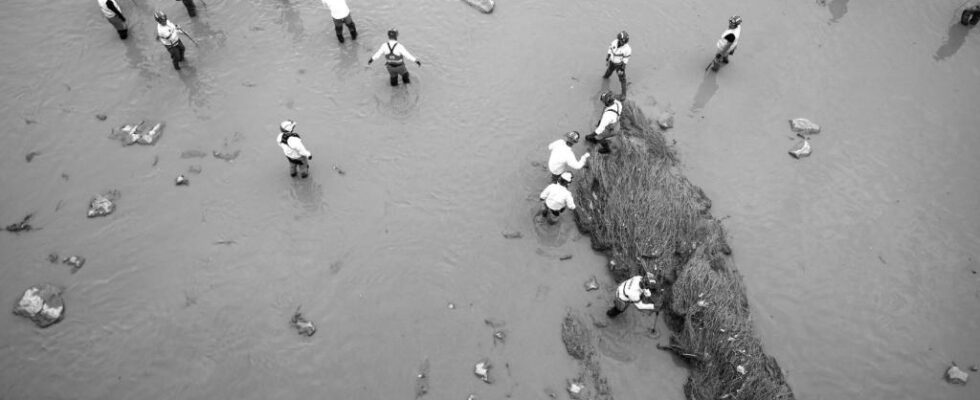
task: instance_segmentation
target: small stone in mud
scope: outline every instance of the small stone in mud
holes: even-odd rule
[[[304,318],[300,311],[300,307],[297,307],[295,312],[290,321],[290,324],[297,330],[298,334],[309,337],[314,335],[316,331],[315,325],[310,321]]]
[[[107,119],[107,115],[105,114],[97,114],[96,113],[95,118],[100,121],[104,121]]]
[[[969,377],[967,373],[961,370],[954,364],[950,366],[946,372],[946,380],[951,383],[965,385],[967,382]]]
[[[568,384],[567,390],[571,398],[576,400],[580,399],[589,398],[585,392],[586,387],[583,383],[576,381],[569,381]]]
[[[805,135],[809,135],[816,134],[820,133],[821,129],[819,125],[805,118],[795,118],[797,119],[788,120],[792,131],[798,134]]]
[[[30,231],[34,228],[29,224],[29,220],[33,217],[33,213],[27,215],[19,222],[6,226],[5,229],[6,231],[16,233],[24,231]]]
[[[334,165],[333,168],[337,174],[341,175],[342,176],[346,175],[346,172],[338,166]]]
[[[200,174],[202,171],[202,167],[199,165],[193,165],[189,167],[188,168],[188,173]]]
[[[979,367],[976,365],[971,365],[969,369],[974,372],[980,371],[980,367]]]
[[[812,152],[811,147],[808,140],[804,139],[797,144],[794,148],[790,149],[788,153],[795,158],[798,159],[809,156]]]
[[[569,254],[567,254],[559,257],[560,262],[561,261],[565,261],[569,260],[573,258],[573,255]]]
[[[41,152],[39,151],[31,151],[25,155],[25,158],[26,162],[30,163],[36,156],[41,155]]]
[[[492,384],[492,379],[489,375],[490,370],[492,366],[489,360],[485,358],[481,360],[475,365],[474,370],[475,375],[486,383]]]
[[[507,239],[519,239],[523,237],[522,233],[518,231],[513,231],[509,232],[502,232],[502,236]]]
[[[181,153],[181,157],[182,159],[191,158],[201,158],[206,157],[207,153],[203,151],[199,150],[195,150],[191,149],[193,150],[186,150],[182,152]]]
[[[60,321],[64,316],[64,303],[61,294],[61,289],[51,284],[35,285],[27,290],[14,308],[13,313],[30,319],[39,327],[44,328]]]
[[[473,395],[472,393],[468,395],[467,400],[478,400],[478,398],[474,393]]]
[[[63,260],[63,263],[72,267],[71,272],[73,274],[77,272],[86,262],[85,258],[78,256],[72,256]]]
[[[455,305],[452,303],[448,303],[447,308],[453,310],[451,309],[455,309]]]
[[[114,211],[116,206],[114,202],[119,196],[119,192],[114,190],[96,196],[91,200],[89,209],[87,215],[89,218],[105,216],[110,214]]]
[[[47,258],[50,263],[58,263],[60,260],[60,256],[56,253],[50,253]]]
[[[674,117],[673,113],[665,112],[657,119],[657,123],[661,129],[665,129],[664,130],[672,128],[674,123]]]
[[[501,330],[499,330],[494,332],[493,336],[494,340],[494,344],[498,342],[502,344],[504,343],[506,339],[506,335],[505,331]]]
[[[185,186],[189,185],[189,180],[182,174],[181,174],[176,177],[175,181],[175,185],[180,186]]]
[[[592,276],[587,282],[585,282],[584,286],[587,291],[592,291],[600,289],[598,288],[600,287],[596,277]]]

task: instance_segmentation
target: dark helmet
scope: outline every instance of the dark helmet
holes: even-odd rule
[[[614,96],[612,92],[613,91],[607,90],[600,95],[600,100],[603,104],[608,106],[609,105],[613,103],[614,99]]]
[[[742,22],[742,18],[739,15],[735,15],[729,18],[729,27],[733,29],[734,28],[739,26]]]
[[[625,44],[629,42],[629,35],[626,31],[622,31],[617,34],[617,39],[618,39],[620,43]]]
[[[565,140],[568,142],[573,143],[573,144],[578,142],[580,137],[580,133],[576,131],[570,131],[565,134]]]
[[[398,30],[394,28],[392,28],[388,30],[387,34],[388,38],[392,40],[396,40],[398,36]]]
[[[154,14],[154,19],[159,23],[165,23],[168,19],[166,14],[162,11],[156,11]]]

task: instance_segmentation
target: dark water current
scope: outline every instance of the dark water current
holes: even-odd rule
[[[568,216],[559,228],[537,228],[530,219],[548,174],[531,163],[546,161],[546,145],[565,129],[586,130],[595,120],[605,48],[618,30],[627,28],[632,36],[631,96],[653,114],[673,109],[678,126],[667,134],[678,146],[688,177],[706,190],[730,231],[737,262],[746,279],[756,324],[768,352],[780,360],[799,399],[980,399],[980,385],[952,386],[940,380],[947,363],[980,364],[980,158],[975,153],[980,146],[980,33],[954,26],[959,1],[655,2],[501,1],[494,15],[483,15],[457,1],[350,2],[361,36],[357,42],[339,45],[320,1],[212,0],[195,21],[173,1],[120,0],[131,23],[131,40],[120,42],[94,2],[40,2],[9,0],[0,11],[0,123],[0,223],[7,225],[34,211],[36,232],[0,235],[0,300],[9,305],[30,285],[48,281],[66,287],[67,319],[44,331],[9,313],[0,313],[0,399],[210,398],[413,398],[415,370],[430,359],[430,398],[544,398],[579,371],[560,343],[559,322],[568,308],[599,319],[611,298],[603,258],[593,253]],[[668,338],[647,333],[653,323],[632,312],[601,331],[603,366],[618,398],[680,399],[687,372],[653,345]],[[382,66],[363,67],[392,26],[400,28],[404,44],[425,62],[408,88],[390,89]],[[314,156],[311,180],[292,181],[274,139],[279,120],[293,118]],[[153,41],[152,8],[161,6],[201,44],[186,43],[189,67],[176,74],[162,46]],[[729,14],[745,18],[739,53],[717,76],[701,73]],[[144,119],[167,121],[163,139],[154,147],[124,147],[106,138],[111,127]],[[785,153],[793,143],[786,119],[803,116],[824,125],[811,157],[797,162]],[[122,191],[118,212],[102,220],[83,217],[90,196],[109,188]],[[312,338],[299,338],[286,322],[299,305],[321,330]],[[48,253],[84,255],[89,262],[76,274],[46,260]],[[485,356],[494,363],[497,382],[488,386],[471,375],[474,363]],[[180,157],[187,150],[241,151],[235,161]],[[509,340],[495,345],[485,319],[503,322]],[[173,177],[198,165],[189,187],[173,187]],[[595,273],[606,290],[586,293],[581,284]],[[512,230],[524,233],[520,240],[501,237]]]

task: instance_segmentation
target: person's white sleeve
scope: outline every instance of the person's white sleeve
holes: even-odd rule
[[[297,150],[301,155],[307,157],[311,156],[311,154],[305,147],[300,139],[295,137],[292,137],[287,140],[288,145],[293,148]]]
[[[399,51],[401,55],[409,61],[413,63],[417,61],[416,57],[415,57],[410,53],[408,51],[403,45],[399,44],[397,48],[396,47],[396,51]]]
[[[545,200],[548,196],[551,188],[551,186],[549,185],[542,191],[539,197],[541,200]]]
[[[386,44],[382,44],[380,48],[377,51],[371,58],[371,60],[376,60],[381,57],[384,53],[384,49],[386,48]]]
[[[587,158],[583,155],[580,159],[576,160],[574,153],[573,154],[569,148],[568,160],[567,158],[566,164],[571,168],[577,170],[581,169],[585,164]]]
[[[646,303],[642,301],[640,301],[633,304],[639,309],[642,310],[653,310],[655,309],[655,305],[651,303]]]
[[[566,197],[566,207],[569,209],[573,210],[577,207],[576,206],[574,202],[573,197],[570,192],[567,192]]]

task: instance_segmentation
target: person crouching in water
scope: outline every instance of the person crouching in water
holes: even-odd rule
[[[570,131],[565,134],[564,138],[555,141],[549,144],[548,148],[551,152],[549,157],[548,168],[552,175],[552,183],[557,183],[564,172],[571,172],[571,170],[578,170],[585,166],[586,160],[590,157],[590,153],[585,153],[580,159],[576,160],[572,147],[579,141],[580,134],[576,131]]]
[[[610,318],[614,318],[625,311],[631,303],[638,309],[643,310],[654,310],[655,306],[651,298],[652,294],[652,289],[655,282],[653,279],[648,279],[641,275],[636,275],[620,284],[616,290],[616,296],[614,300],[614,306],[608,310],[606,314]]]
[[[381,46],[377,52],[368,60],[368,65],[383,55],[385,58],[385,64],[390,76],[390,86],[398,86],[398,76],[401,75],[403,83],[410,84],[410,76],[404,61],[406,59],[417,64],[421,68],[422,62],[408,52],[406,48],[397,41],[398,33],[397,29],[390,29],[387,34],[389,40]]]
[[[542,211],[542,217],[550,224],[556,223],[562,212],[566,209],[570,209],[574,210],[576,207],[572,196],[567,187],[571,182],[573,175],[569,172],[565,172],[561,174],[557,183],[553,183],[546,187],[541,193],[539,197],[544,203],[545,207]]]
[[[291,177],[296,177],[299,171],[301,178],[307,178],[309,174],[309,162],[312,158],[312,154],[306,149],[302,142],[300,137],[294,130],[296,123],[291,120],[286,120],[281,123],[280,128],[280,132],[276,139],[278,144],[282,149],[289,163]]]
[[[729,28],[721,34],[723,35],[716,44],[717,50],[716,54],[711,65],[712,71],[718,71],[721,65],[729,63],[729,56],[733,55],[738,45],[738,41],[740,36],[742,19],[736,15],[729,18]]]
[[[167,15],[161,11],[156,11],[153,18],[158,22],[157,31],[157,39],[164,45],[171,57],[175,70],[181,70],[179,63],[184,61],[184,56],[185,48],[179,37],[180,28],[168,20]]]

